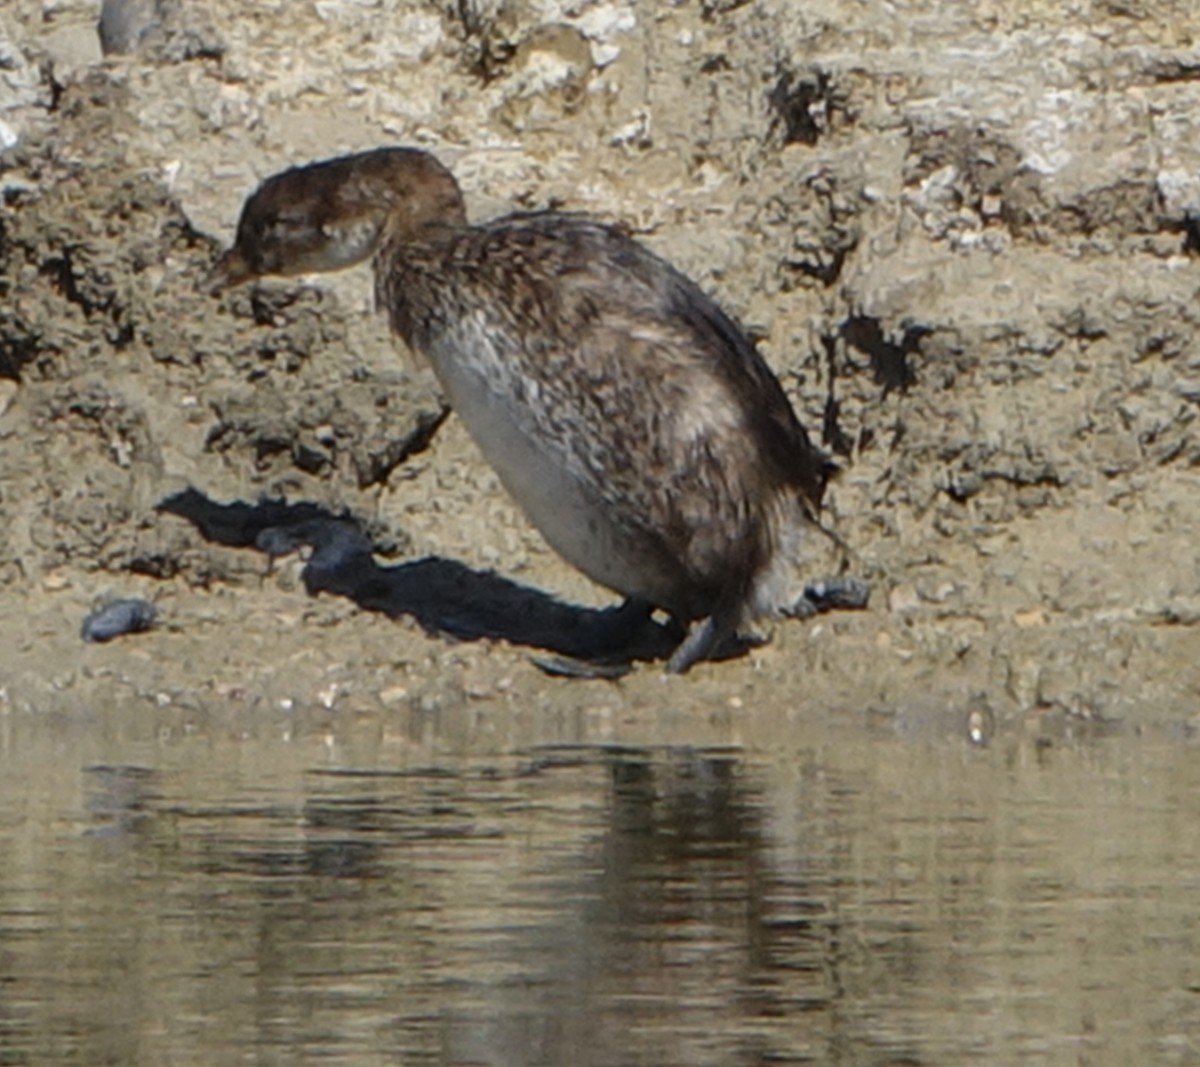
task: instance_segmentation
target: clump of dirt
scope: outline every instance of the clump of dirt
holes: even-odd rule
[[[107,3],[20,1],[0,22],[0,586],[13,604],[9,703],[90,698],[115,686],[165,702],[225,700],[224,694],[418,709],[452,691],[480,707],[584,708],[599,683],[549,684],[503,643],[603,619],[560,613],[564,602],[610,603],[554,559],[505,498],[433,387],[372,313],[367,274],[266,284],[210,299],[201,284],[255,182],[282,166],[378,144],[413,143],[433,149],[459,176],[475,214],[558,205],[620,221],[718,295],[762,346],[807,424],[839,463],[826,517],[876,591],[870,612],[792,624],[747,659],[699,669],[670,696],[699,708],[749,700],[879,708],[932,699],[952,717],[981,694],[1000,715],[1131,718],[1180,715],[1200,690],[1194,643],[1200,588],[1193,543],[1200,512],[1200,362],[1196,219],[1200,218],[1200,91],[1183,3],[1158,5],[1155,17],[1101,5],[1083,22],[1047,3],[1015,20],[934,0],[904,12],[884,3],[641,5],[625,2],[320,3],[249,9],[227,0],[194,5]],[[292,521],[360,530],[386,565],[350,600],[263,550],[265,532]],[[161,602],[156,630],[94,648],[66,675],[87,605],[109,589]],[[663,700],[644,671],[605,697],[631,715]]]

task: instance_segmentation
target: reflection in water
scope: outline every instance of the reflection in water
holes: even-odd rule
[[[1200,772],[1190,749],[1128,741],[1045,751],[829,738],[783,752],[554,746],[500,757],[454,757],[391,770],[354,762],[315,771],[304,748],[277,742],[197,740],[194,744],[84,748],[87,726],[32,724],[0,741],[0,1065],[233,1063],[686,1065],[1195,1062],[1200,1055]]]

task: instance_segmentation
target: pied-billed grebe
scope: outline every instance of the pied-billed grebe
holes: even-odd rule
[[[516,214],[471,227],[456,179],[427,152],[389,147],[291,169],[267,179],[244,205],[234,246],[213,269],[213,292],[261,275],[334,270],[373,256],[377,299],[399,337],[429,360],[452,405],[512,496],[555,550],[590,578],[646,608],[660,608],[691,629],[670,658],[668,670],[679,673],[711,654],[742,625],[785,606],[797,537],[814,525],[827,471],[825,457],[810,442],[775,376],[735,323],[689,279],[619,230],[579,216],[549,213]]]

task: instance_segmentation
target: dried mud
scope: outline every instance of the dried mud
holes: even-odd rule
[[[23,713],[139,701],[170,730],[381,710],[414,731],[431,717],[456,715],[469,735],[625,739],[669,717],[680,740],[709,729],[733,739],[805,716],[838,716],[876,728],[964,734],[969,721],[1036,735],[1115,729],[1190,731],[1200,685],[1200,495],[1200,129],[1200,21],[1183,2],[1040,4],[857,3],[375,2],[106,4],[103,55],[97,3],[16,0],[0,19],[0,598],[0,710]],[[527,662],[529,648],[571,646],[605,623],[613,599],[556,561],[506,498],[421,368],[372,315],[367,272],[245,289],[213,301],[199,286],[256,181],[286,164],[384,143],[423,144],[456,170],[475,216],[554,205],[620,220],[717,295],[757,338],[805,421],[843,468],[829,495],[828,518],[876,590],[869,610],[781,624],[765,647],[668,681],[651,665],[618,682],[549,680]],[[352,597],[294,555],[271,562],[254,542],[268,527],[317,517],[356,523],[375,548]],[[159,609],[155,630],[97,646],[80,642],[79,623],[101,597],[148,597]]]

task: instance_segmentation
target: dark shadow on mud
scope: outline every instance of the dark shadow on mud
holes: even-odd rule
[[[373,560],[373,545],[353,520],[309,503],[290,504],[277,501],[218,503],[192,488],[163,499],[155,509],[190,521],[207,540],[232,547],[253,547],[272,559],[307,547],[311,552],[302,574],[307,592],[345,596],[364,609],[393,617],[412,616],[429,632],[467,640],[496,638],[562,655],[601,662],[628,662],[635,659],[659,659],[669,654],[680,637],[670,626],[615,608],[599,610],[564,603],[541,591],[449,559],[430,557],[383,568]]]

